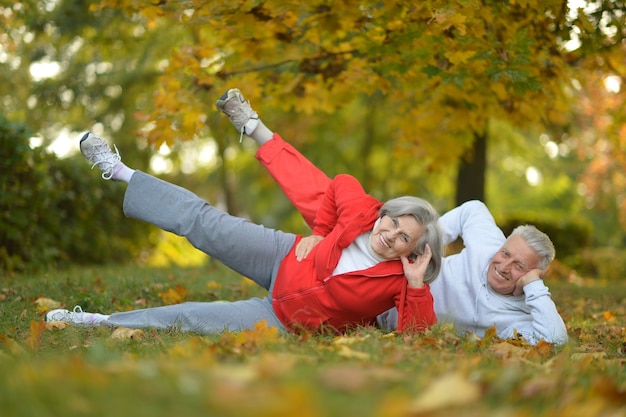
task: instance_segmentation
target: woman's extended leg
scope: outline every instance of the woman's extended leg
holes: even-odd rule
[[[296,149],[266,127],[247,101],[243,97],[238,89],[230,89],[216,103],[218,109],[226,114],[239,132],[246,133],[260,145],[256,157],[266,168],[292,203],[301,214],[308,225],[312,227],[317,212],[327,188],[331,181],[327,175],[313,164]]]
[[[139,171],[133,171],[129,177],[123,205],[124,212],[127,216],[151,223],[165,230],[187,238],[195,247],[218,260],[235,271],[253,280],[263,287],[269,290],[282,260],[292,247],[296,239],[294,235],[256,225],[245,219],[236,217],[215,208],[192,192]],[[89,133],[81,139],[81,152],[103,171],[104,179],[115,178],[121,164],[119,154],[114,154],[103,139]]]
[[[126,216],[148,222],[168,231],[187,238],[192,245],[237,272],[252,279],[264,288],[269,290],[280,264],[295,242],[295,235],[263,227],[242,218],[236,217],[215,208],[189,191],[141,172],[137,170],[129,183],[125,194],[123,208]]]
[[[284,327],[275,314],[270,299],[266,298],[255,298],[232,302],[190,302],[179,304],[111,314],[107,320],[101,322],[101,324],[131,328],[155,328],[162,329],[175,328],[182,331],[209,334],[219,333],[223,331],[237,331],[253,329],[258,322],[265,321],[269,327],[277,327],[283,331]]]

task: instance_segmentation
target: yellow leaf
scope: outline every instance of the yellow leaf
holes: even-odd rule
[[[142,340],[144,333],[141,329],[133,329],[121,327],[117,327],[111,336],[112,339],[129,340]]]
[[[392,31],[398,31],[402,29],[406,26],[404,21],[400,19],[398,19],[391,21],[387,22],[386,26],[387,30]]]
[[[430,412],[449,407],[461,406],[470,404],[480,399],[481,393],[481,389],[478,383],[468,380],[468,378],[459,373],[450,373],[440,377],[432,382],[411,405],[410,411],[416,413]]]
[[[576,353],[572,354],[570,358],[573,360],[578,361],[582,361],[586,363],[590,362],[593,360],[598,359],[602,359],[606,356],[606,352],[591,352],[587,353]]]
[[[504,84],[497,82],[493,82],[488,85],[495,94],[499,101],[500,100],[504,100],[508,97],[508,93]]]
[[[206,287],[210,289],[218,289],[222,288],[222,284],[218,282],[214,281],[209,281],[206,283]]]
[[[48,321],[50,322],[45,322],[46,328],[46,330],[61,330],[69,326],[69,322],[57,321]]]
[[[614,322],[616,320],[616,316],[610,311],[604,311],[603,315],[604,319],[610,322]]]
[[[343,345],[339,348],[338,354],[342,357],[352,359],[368,360],[370,359],[370,355],[369,354],[351,349],[347,346]]]
[[[169,305],[181,303],[186,297],[188,293],[187,289],[179,285],[176,286],[176,287],[168,289],[167,291],[158,294],[159,296],[165,304]]]
[[[338,336],[334,338],[333,343],[333,344],[338,345],[345,345],[352,344],[358,342],[364,341],[365,339],[369,338],[369,335],[366,335],[361,337],[347,336]]]
[[[37,306],[36,310],[39,312],[49,311],[50,310],[60,308],[62,304],[59,302],[55,300],[49,298],[43,297],[41,297],[34,301],[34,302]]]
[[[11,354],[15,355],[24,353],[24,348],[15,341],[8,336],[4,334],[0,334],[0,343],[6,347]]]
[[[462,51],[457,51],[447,52],[445,55],[448,60],[455,65],[460,65],[464,64],[471,58],[475,55],[475,52],[471,50],[467,51],[468,50]]]
[[[30,332],[28,338],[27,336],[26,342],[31,351],[38,351],[41,344],[41,337],[46,328],[46,323],[43,321],[31,321],[30,326]]]
[[[279,333],[277,328],[272,326],[268,326],[266,319],[255,323],[253,330],[245,330],[235,333],[225,332],[222,337],[222,341],[233,340],[236,347],[252,348],[261,345],[276,342],[279,338]]]
[[[496,357],[507,360],[514,360],[512,361],[520,360],[527,354],[528,350],[514,345],[505,341],[489,346],[489,350],[493,351]]]

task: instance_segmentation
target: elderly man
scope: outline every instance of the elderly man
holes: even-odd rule
[[[519,226],[506,238],[483,203],[478,201],[469,201],[442,215],[439,222],[445,234],[446,243],[450,243],[461,237],[465,246],[461,252],[444,258],[440,275],[431,285],[435,309],[439,322],[451,322],[459,332],[473,332],[482,337],[488,328],[495,326],[498,336],[504,339],[513,338],[517,333],[534,345],[540,340],[563,345],[568,339],[565,325],[542,278],[555,255],[554,247],[547,235],[530,225]],[[378,316],[378,324],[384,329],[394,329],[396,325],[396,312],[391,310]]]

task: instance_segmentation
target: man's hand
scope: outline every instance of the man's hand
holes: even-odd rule
[[[306,257],[312,250],[323,238],[322,236],[312,235],[307,237],[302,238],[298,244],[297,244],[295,252],[297,261],[300,261]]]
[[[427,268],[432,256],[432,251],[428,244],[426,243],[424,253],[416,258],[414,262],[412,262],[406,257],[401,257],[401,261],[403,265],[404,273],[407,279],[409,287],[420,288],[424,287],[424,276]]]
[[[546,271],[538,269],[533,269],[518,279],[514,290],[513,295],[517,296],[522,294],[524,286],[534,281],[538,280],[542,278]]]

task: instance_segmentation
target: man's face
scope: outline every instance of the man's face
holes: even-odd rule
[[[531,270],[537,268],[541,257],[519,236],[510,236],[500,250],[494,256],[491,261],[487,274],[487,280],[490,286],[498,293],[504,295],[509,295],[513,293],[517,281],[524,275]]]

